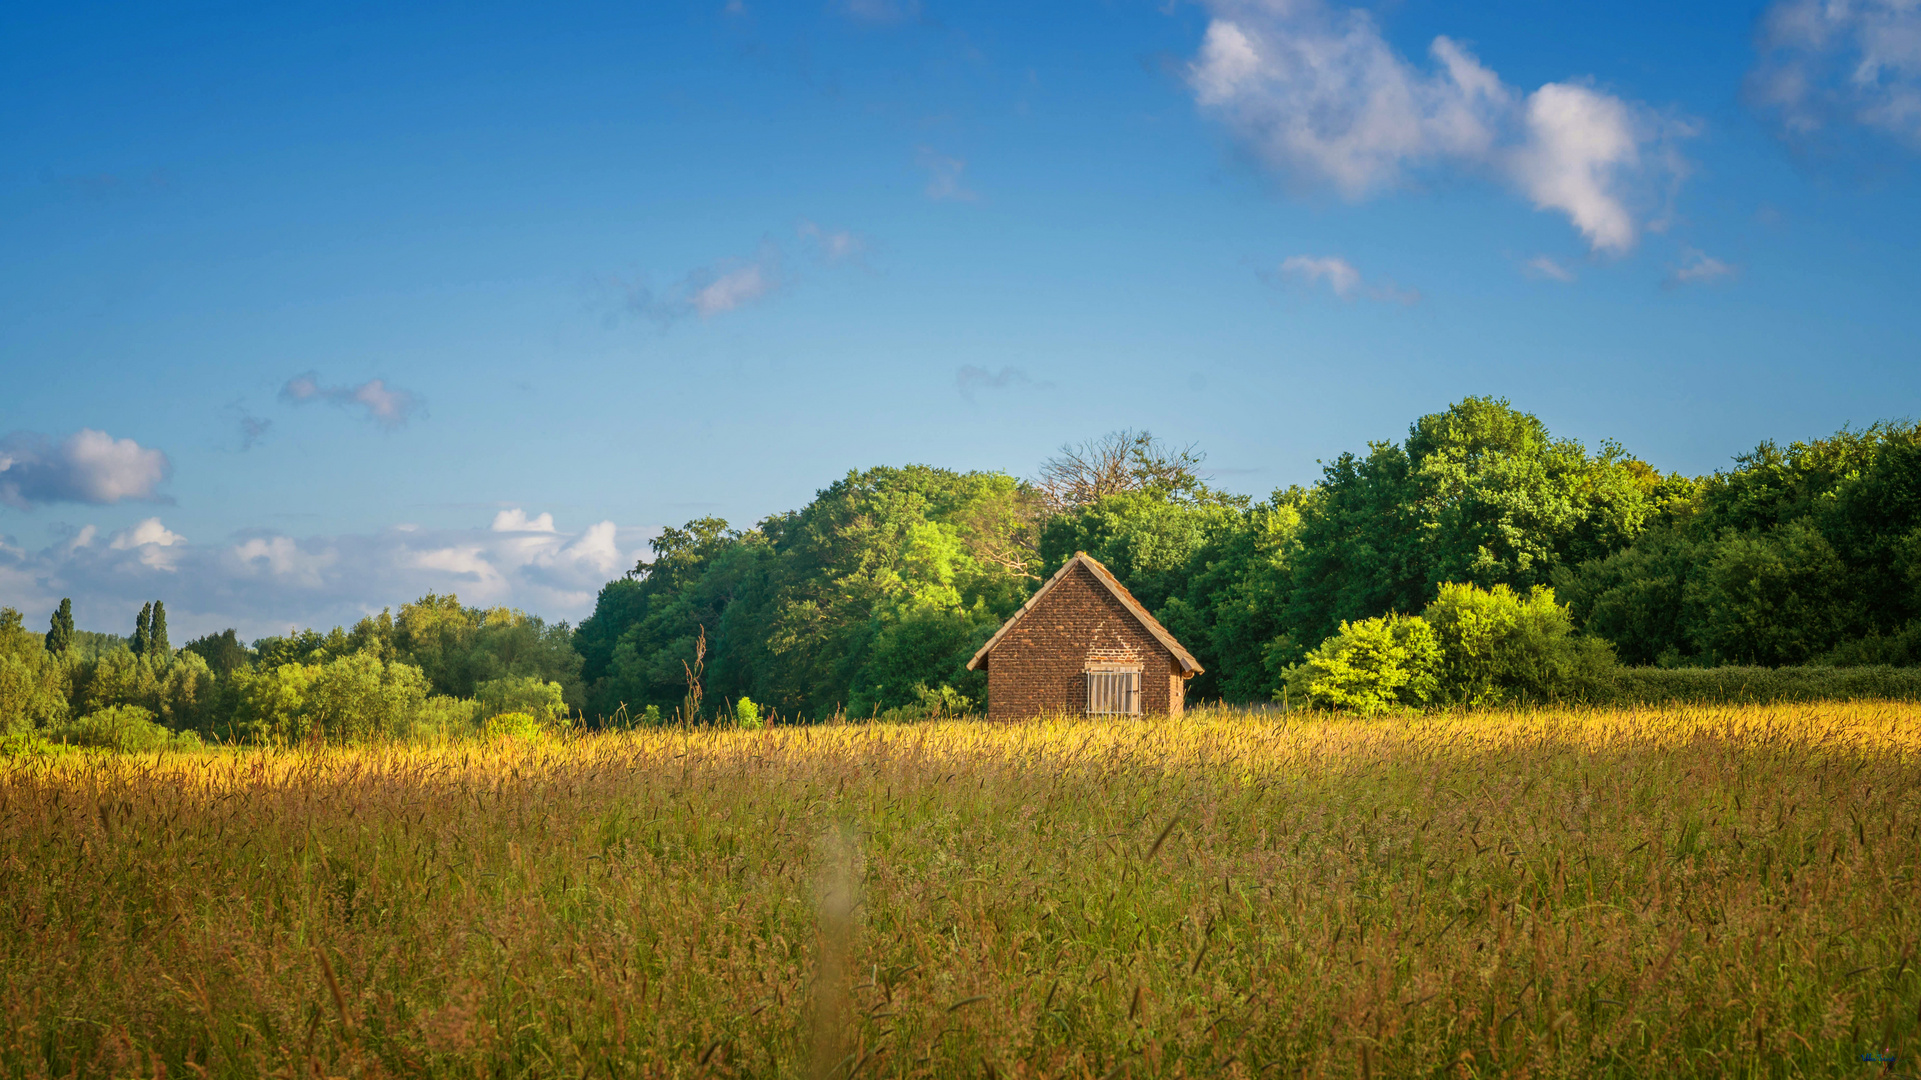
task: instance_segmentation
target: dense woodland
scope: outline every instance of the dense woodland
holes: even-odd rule
[[[77,631],[64,603],[42,635],[11,610],[0,616],[0,725],[15,733],[125,727],[128,717],[217,739],[289,739],[466,730],[497,716],[613,725],[769,711],[786,720],[965,713],[981,706],[985,677],[964,671],[967,658],[1075,550],[1100,558],[1206,665],[1189,700],[1284,701],[1367,710],[1535,698],[1603,697],[1622,666],[1647,668],[1896,666],[1921,663],[1921,427],[1889,423],[1784,447],[1767,442],[1706,478],[1662,473],[1613,442],[1591,450],[1498,399],[1470,398],[1413,422],[1406,437],[1335,457],[1312,488],[1286,488],[1259,502],[1210,487],[1200,453],[1127,431],[1065,449],[1029,479],[913,465],[849,473],[804,506],[741,529],[711,517],[664,530],[646,561],[602,590],[593,613],[576,628],[432,595],[346,628],[243,643],[230,631],[170,648],[161,603],[154,603],[128,638]]]

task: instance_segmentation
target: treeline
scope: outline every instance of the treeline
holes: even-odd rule
[[[1686,696],[1914,694],[1921,655],[1921,427],[1886,423],[1784,448],[1767,442],[1709,477],[1664,474],[1611,441],[1591,450],[1498,399],[1470,398],[1413,422],[1405,438],[1334,458],[1313,486],[1283,489],[1260,501],[1212,488],[1197,452],[1126,431],[1063,450],[1028,479],[915,465],[852,472],[802,507],[740,530],[712,517],[662,531],[649,558],[601,590],[593,613],[576,628],[434,594],[353,626],[243,642],[231,631],[170,648],[163,604],[151,604],[128,638],[77,631],[64,603],[42,636],[11,611],[0,616],[0,731],[74,732],[84,741],[133,717],[165,733],[246,740],[465,733],[497,715],[550,723],[569,715],[592,725],[731,718],[919,717],[979,710],[986,679],[965,669],[966,660],[1045,578],[1079,549],[1103,561],[1207,667],[1190,687],[1190,700],[1311,702],[1363,711],[1517,700],[1664,700]]]
[[[171,647],[163,602],[144,606],[130,635],[122,637],[75,630],[71,602],[63,600],[44,635],[30,630],[15,609],[0,609],[0,738],[138,750],[211,741],[281,743],[451,736],[555,724],[570,718],[581,701],[580,664],[567,624],[551,625],[517,610],[463,607],[455,596],[432,595],[325,634],[312,630],[242,643],[232,629]]]
[[[1100,558],[1207,666],[1189,696],[1255,702],[1312,690],[1314,661],[1346,648],[1352,668],[1371,619],[1419,617],[1459,584],[1449,604],[1501,620],[1504,652],[1478,675],[1463,672],[1464,639],[1441,645],[1434,701],[1672,694],[1665,686],[1721,686],[1717,680],[1620,679],[1618,664],[1669,667],[1914,664],[1921,642],[1921,436],[1914,425],[1885,424],[1783,449],[1768,443],[1707,478],[1663,473],[1611,441],[1591,450],[1498,399],[1470,398],[1413,422],[1406,437],[1335,457],[1312,488],[1286,488],[1259,502],[1209,487],[1198,454],[1128,432],[1064,450],[1031,480],[918,466],[852,472],[805,507],[739,531],[711,517],[665,531],[633,573],[608,585],[576,633],[589,714],[696,712],[700,700],[751,698],[789,717],[920,715],[979,707],[985,682],[963,664],[1037,585],[1078,549]]]

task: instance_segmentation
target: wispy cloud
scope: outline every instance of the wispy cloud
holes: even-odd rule
[[[1421,169],[1458,169],[1501,177],[1541,209],[1564,213],[1595,250],[1625,252],[1645,225],[1637,212],[1666,190],[1656,179],[1672,180],[1686,170],[1670,144],[1692,129],[1581,82],[1551,82],[1527,94],[1509,86],[1460,44],[1442,35],[1429,46],[1431,68],[1421,70],[1391,48],[1366,10],[1334,8],[1318,0],[1268,4],[1259,0],[1203,0],[1213,16],[1187,77],[1200,106],[1220,119],[1262,164],[1300,186],[1328,185],[1354,201],[1400,186]]]
[[[1691,284],[1708,284],[1730,277],[1736,273],[1736,268],[1695,248],[1683,246],[1682,251],[1682,260],[1664,284],[1670,287]]]
[[[965,186],[963,176],[966,166],[965,159],[943,155],[928,147],[920,147],[916,154],[916,164],[930,175],[924,193],[929,199],[937,201],[974,201],[979,196]]]
[[[1324,282],[1337,297],[1348,300],[1364,297],[1369,299],[1406,305],[1417,303],[1421,297],[1418,290],[1404,289],[1387,280],[1365,281],[1357,268],[1343,257],[1296,255],[1282,261],[1278,276],[1283,280],[1310,287]],[[1264,278],[1271,281],[1273,277],[1263,274]]]
[[[765,241],[753,257],[724,259],[692,270],[664,294],[656,294],[644,284],[632,284],[615,279],[612,283],[622,292],[626,308],[666,325],[690,315],[706,319],[746,307],[775,293],[787,283],[780,248],[771,241]]]
[[[1566,283],[1574,282],[1577,276],[1573,270],[1550,256],[1543,254],[1528,260],[1523,266],[1523,273],[1528,277],[1539,280],[1551,280]]]
[[[320,383],[315,372],[308,372],[289,379],[280,392],[281,401],[296,405],[322,402],[344,408],[361,410],[366,418],[388,430],[396,430],[417,416],[425,416],[425,404],[413,393],[387,384],[383,379],[372,379],[354,386],[327,386]]]
[[[1921,5],[1912,0],[1778,0],[1763,17],[1756,43],[1759,55],[1745,86],[1750,103],[1772,119],[1791,142],[1805,142],[1841,124],[1858,125],[1892,135],[1912,148],[1921,149]]]
[[[810,247],[816,258],[830,265],[846,262],[862,263],[868,246],[864,238],[850,231],[829,229],[809,220],[802,219],[797,226],[797,236]]]
[[[920,0],[842,0],[836,7],[844,15],[857,21],[876,24],[894,24],[917,18],[923,9]]]
[[[0,503],[24,509],[56,501],[106,505],[126,500],[167,502],[155,490],[171,473],[171,463],[162,451],[141,446],[131,438],[115,439],[104,431],[83,429],[59,441],[37,433],[17,431],[0,438]]]
[[[176,640],[234,625],[249,637],[284,631],[290,625],[336,626],[432,591],[457,593],[465,603],[516,606],[555,619],[577,619],[590,612],[599,587],[630,568],[651,528],[624,529],[607,520],[572,532],[558,528],[551,514],[514,509],[497,514],[489,528],[434,529],[397,526],[374,533],[295,537],[275,530],[249,531],[222,542],[197,543],[167,528],[159,518],[149,518],[100,542],[98,529],[88,525],[73,537],[32,553],[0,537],[0,602],[38,617],[69,595],[83,628],[109,630],[129,628],[141,601],[164,598]]]
[[[1037,381],[1020,369],[1008,366],[993,370],[974,365],[966,365],[957,369],[956,384],[960,394],[970,402],[976,400],[976,392],[983,390],[999,390],[1020,387],[1032,387],[1038,389],[1053,389],[1054,383],[1045,381]]]

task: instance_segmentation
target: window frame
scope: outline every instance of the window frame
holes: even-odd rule
[[[1141,693],[1143,665],[1126,663],[1088,663],[1084,669],[1085,687],[1084,716],[1141,716],[1144,712]]]

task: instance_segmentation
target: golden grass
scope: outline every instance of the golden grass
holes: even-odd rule
[[[1457,714],[1380,722],[1223,712],[1130,723],[1056,721],[655,732],[533,744],[0,761],[0,1068],[6,1075],[913,1076],[1857,1076],[1862,1053],[1916,1046],[1921,718],[1912,705],[1859,704]]]

